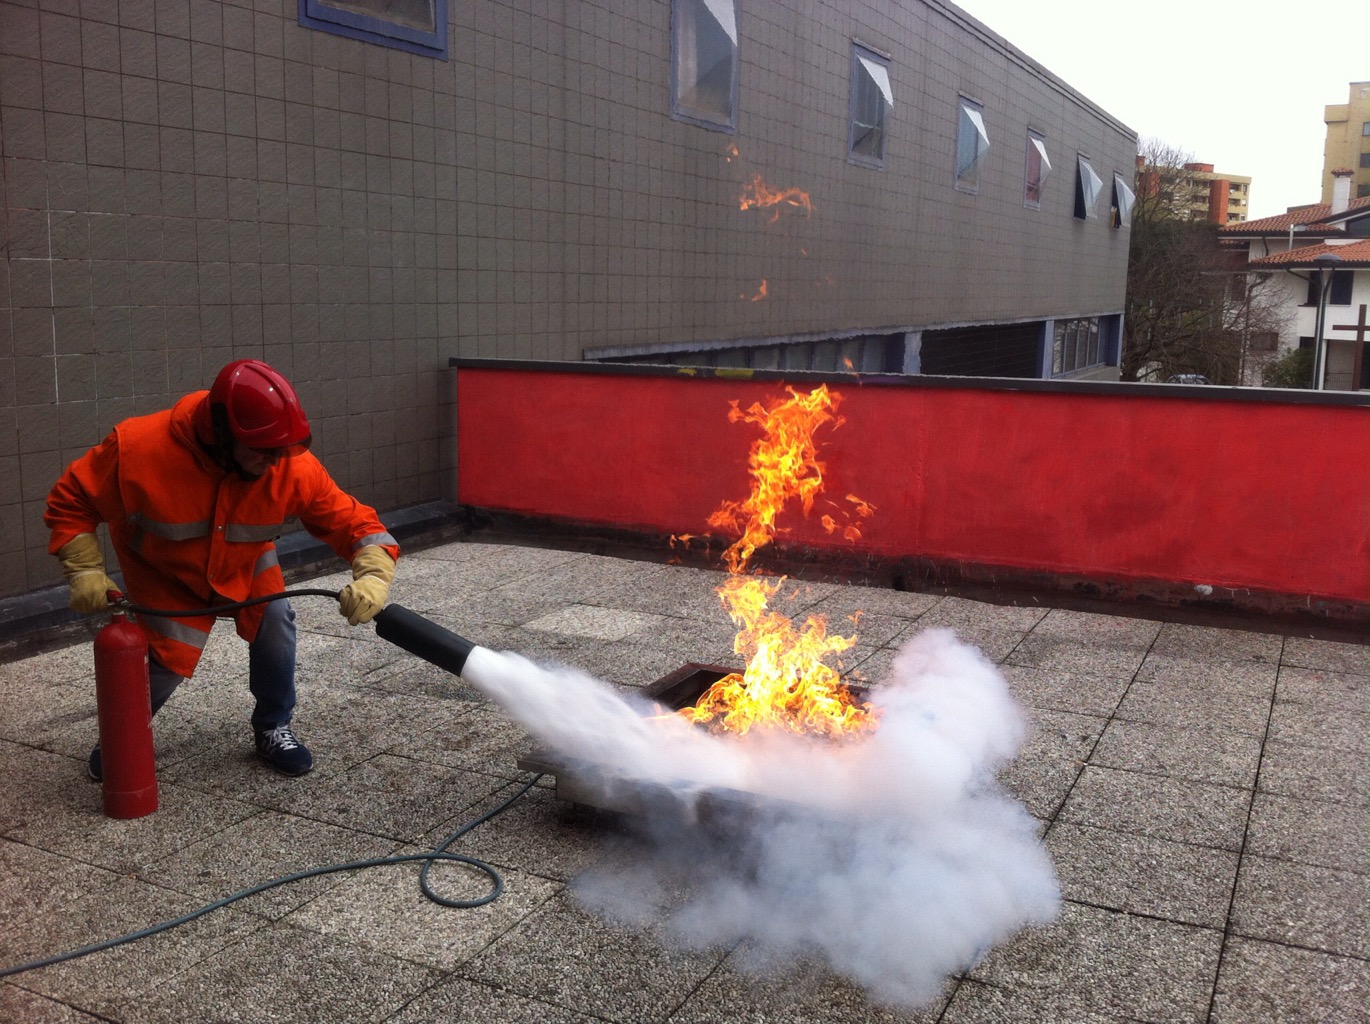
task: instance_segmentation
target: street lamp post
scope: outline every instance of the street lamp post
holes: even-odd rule
[[[1342,258],[1334,253],[1325,253],[1318,256],[1313,262],[1319,273],[1319,298],[1315,326],[1314,347],[1313,388],[1319,390],[1325,389],[1326,366],[1326,347],[1324,336],[1327,303],[1334,271],[1338,265],[1342,263]]]

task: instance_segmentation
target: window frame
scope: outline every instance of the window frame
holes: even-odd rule
[[[991,149],[987,128],[984,123],[984,104],[964,95],[957,95],[957,128],[955,139],[953,186],[958,190],[970,194],[979,194],[981,162]],[[974,157],[962,168],[963,141],[968,123],[974,133]],[[969,172],[973,172],[973,177],[968,181]]]
[[[671,117],[710,130],[735,134],[737,129],[740,65],[740,0],[671,0]],[[711,15],[731,41],[730,84],[727,116],[684,101],[681,94],[682,79],[684,74],[682,39],[686,24],[686,5],[693,14]],[[732,16],[732,31],[717,18],[715,6],[725,3],[730,7]],[[699,80],[697,76],[693,88],[698,89]],[[690,22],[692,31],[696,23]]]
[[[1108,348],[1103,332],[1103,325],[1099,317],[1083,317],[1053,321],[1051,378],[1059,378],[1107,364]]]
[[[1113,177],[1113,189],[1110,206],[1110,226],[1115,230],[1130,228],[1131,216],[1135,201],[1135,194],[1120,173],[1114,172]]]
[[[298,23],[303,27],[448,61],[449,57],[448,34],[448,0],[428,0],[433,10],[434,27],[432,31],[418,29],[381,18],[336,6],[323,0],[298,0]]]
[[[1045,133],[1029,128],[1026,135],[1024,182],[1024,195],[1023,204],[1025,208],[1036,210],[1041,209],[1046,180],[1052,169],[1046,149],[1046,138]],[[1034,181],[1034,161],[1038,164]]]
[[[1084,221],[1096,219],[1098,199],[1102,193],[1104,182],[1094,171],[1088,155],[1083,153],[1077,153],[1077,172],[1075,178],[1074,217]],[[1086,172],[1093,183],[1093,197],[1089,196],[1085,188]]]
[[[853,39],[849,91],[849,125],[847,157],[850,163],[875,169],[884,169],[885,163],[889,116],[893,109],[892,82],[890,76],[891,56]],[[880,98],[879,125],[869,125],[857,118],[862,109],[861,98],[873,93]],[[879,136],[878,155],[857,152],[858,129],[878,129]],[[869,69],[872,64],[882,69],[884,76],[883,86]]]

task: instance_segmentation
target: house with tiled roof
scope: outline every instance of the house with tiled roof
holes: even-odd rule
[[[1350,198],[1351,171],[1336,172],[1332,202],[1295,208],[1278,215],[1233,225],[1218,234],[1224,245],[1244,256],[1247,281],[1261,281],[1271,304],[1284,309],[1283,324],[1268,359],[1301,347],[1314,351],[1314,386],[1330,390],[1370,390],[1370,231],[1370,197]]]

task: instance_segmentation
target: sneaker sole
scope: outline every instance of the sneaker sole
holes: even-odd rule
[[[258,759],[278,773],[291,777],[298,777],[307,774],[313,770],[313,764],[297,769],[291,769],[275,762],[265,755],[258,753],[257,755]]]

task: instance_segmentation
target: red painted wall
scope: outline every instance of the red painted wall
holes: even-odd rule
[[[795,541],[818,547],[843,547],[818,525],[821,512],[847,509],[849,492],[876,506],[874,515],[862,522],[861,550],[878,556],[915,557],[1097,578],[1247,588],[1301,597],[1370,602],[1370,408],[1236,399],[1216,389],[1189,394],[1164,386],[1113,386],[1087,392],[920,385],[914,377],[900,384],[833,382],[844,424],[817,432],[826,483],[810,520],[794,509],[780,521]],[[743,499],[751,490],[745,461],[759,428],[727,420],[729,405],[784,396],[781,381],[567,371],[531,368],[461,366],[457,374],[458,501],[469,506],[654,532],[706,533],[706,519],[725,499]]]

